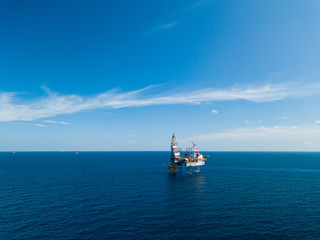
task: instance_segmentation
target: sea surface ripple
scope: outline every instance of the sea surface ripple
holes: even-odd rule
[[[1,152],[0,158],[0,240],[11,239],[320,239],[320,153],[266,152],[210,152],[204,153],[211,156],[199,174],[190,175],[184,174],[173,176],[168,175],[165,165],[170,156],[170,152],[80,152],[76,154],[72,152]]]

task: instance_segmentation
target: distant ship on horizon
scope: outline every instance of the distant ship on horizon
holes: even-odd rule
[[[172,136],[171,147],[170,164],[168,164],[168,166],[169,174],[173,175],[177,174],[178,170],[178,168],[181,173],[182,171],[182,167],[184,166],[188,168],[187,172],[188,174],[199,173],[200,171],[200,166],[203,166],[209,156],[203,156],[203,155],[199,153],[199,149],[194,142],[192,147],[186,149],[185,153],[185,157],[181,156],[182,149],[178,147],[178,144],[176,140],[176,136],[174,133]]]

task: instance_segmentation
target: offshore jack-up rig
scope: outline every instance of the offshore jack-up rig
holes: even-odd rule
[[[178,169],[181,174],[182,172],[182,167],[185,166],[187,167],[187,174],[200,173],[200,166],[206,165],[205,164],[205,162],[209,156],[203,156],[203,155],[199,153],[199,149],[193,141],[193,147],[187,148],[185,154],[185,156],[181,156],[182,149],[178,147],[178,144],[176,140],[176,135],[174,134],[172,135],[171,148],[171,154],[170,158],[171,162],[168,165],[169,174],[173,175],[177,175]]]

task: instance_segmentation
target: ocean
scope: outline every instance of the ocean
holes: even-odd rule
[[[1,152],[0,157],[0,239],[170,239],[320,239],[320,153],[294,152],[204,152],[211,156],[199,174],[189,175],[185,173],[174,176],[168,175],[165,165],[169,160],[170,152],[79,152],[76,156],[75,152]]]

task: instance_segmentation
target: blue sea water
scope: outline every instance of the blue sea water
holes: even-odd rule
[[[211,157],[198,175],[190,175],[184,174],[173,176],[168,175],[165,165],[170,156],[170,152],[81,152],[77,155],[73,152],[19,152],[15,154],[2,152],[0,156],[0,239],[178,239],[320,239],[320,153],[260,152],[207,152]]]

